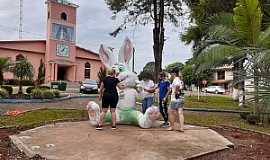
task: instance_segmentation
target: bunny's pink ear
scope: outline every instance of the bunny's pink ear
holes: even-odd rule
[[[112,51],[103,45],[101,45],[99,51],[100,58],[102,62],[107,68],[111,68],[113,66],[112,62],[113,64],[111,57],[109,57],[113,54],[111,53]]]
[[[119,58],[119,63],[126,64],[128,64],[132,56],[133,50],[134,48],[132,43],[130,39],[127,37],[124,41],[124,42],[120,50],[119,56],[118,60]]]

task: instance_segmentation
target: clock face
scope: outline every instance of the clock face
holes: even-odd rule
[[[63,44],[57,44],[57,48],[56,55],[58,56],[65,57],[69,57],[69,47],[67,45]]]

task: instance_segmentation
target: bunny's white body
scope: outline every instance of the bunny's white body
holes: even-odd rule
[[[142,113],[131,108],[126,107],[121,109],[119,108],[116,109],[116,123],[118,124],[122,124],[137,125],[142,128],[148,128],[157,127],[160,125],[157,120],[159,117],[159,112],[157,107],[151,107],[147,109],[145,114]],[[89,117],[89,120],[91,125],[96,126],[98,123],[99,118],[100,114],[100,109],[98,104],[93,101],[90,101],[87,106],[88,113]],[[105,117],[105,122],[110,123],[111,121],[111,117],[110,113],[107,112],[106,116]]]
[[[108,68],[113,68],[120,73],[117,78],[121,81],[120,82],[125,88],[119,91],[119,101],[116,110],[116,120],[118,124],[134,124],[138,125],[142,128],[150,128],[158,125],[157,120],[159,117],[159,111],[157,107],[151,107],[147,110],[145,114],[144,114],[139,111],[135,110],[136,106],[136,100],[139,95],[136,89],[135,89],[137,84],[138,78],[136,74],[128,70],[128,63],[132,55],[133,47],[131,41],[127,38],[126,38],[122,47],[121,47],[118,59],[119,61],[115,61],[115,58],[110,50],[102,45],[100,49],[100,57],[104,65]],[[99,112],[100,108],[97,109],[96,104],[90,101],[88,105],[89,117],[91,121],[92,119],[91,124],[95,125],[98,123],[92,120],[97,120],[97,117],[90,116],[90,111]],[[105,120],[110,122],[111,119],[110,114],[107,114]],[[99,114],[97,113],[94,115],[99,116]]]

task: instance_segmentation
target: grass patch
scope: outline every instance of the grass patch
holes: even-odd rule
[[[185,112],[185,122],[191,124],[204,126],[219,125],[227,125],[241,128],[242,129],[249,129],[263,132],[268,133],[270,134],[270,125],[259,126],[257,125],[251,125],[249,124],[244,120],[240,118],[239,114],[219,113],[192,112]]]
[[[87,113],[83,110],[60,109],[39,109],[41,110],[37,110],[20,115],[16,117],[4,116],[0,116],[0,127],[7,126],[26,126],[39,123],[43,123],[55,120],[68,119],[79,119],[87,117]],[[270,125],[261,126],[248,124],[246,121],[240,118],[239,114],[219,113],[192,112],[185,112],[185,122],[191,124],[203,126],[220,125],[226,125],[238,127],[244,129],[249,129],[263,132],[268,133],[270,134]]]
[[[61,109],[60,109],[42,109],[33,111],[23,114],[19,115],[15,117],[7,116],[0,116],[0,127],[7,126],[22,126],[34,124],[39,123],[49,122],[49,121],[65,119],[79,119],[85,117],[85,112],[82,110]]]
[[[200,101],[198,101],[197,96],[192,96],[188,97],[189,96],[185,97],[185,107],[188,108],[201,108],[216,109],[233,110],[240,110],[240,109],[237,102],[233,101],[234,100],[230,97],[216,96],[202,96],[200,97]],[[246,110],[248,110],[247,108]]]

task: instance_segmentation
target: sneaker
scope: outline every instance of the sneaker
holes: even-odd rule
[[[163,123],[162,128],[168,128],[169,127],[169,123],[168,122],[164,122],[166,123]]]
[[[112,126],[111,130],[112,128],[112,130],[116,130],[116,126]]]
[[[102,130],[103,129],[101,125],[97,125],[96,128],[96,130]]]

